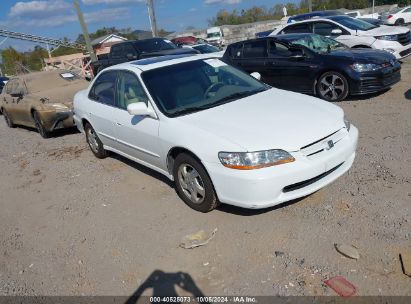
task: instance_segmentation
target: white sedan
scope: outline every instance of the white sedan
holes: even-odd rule
[[[88,89],[78,92],[74,100],[74,118],[78,129],[86,134],[86,139],[93,153],[99,158],[107,157],[107,151],[112,151],[161,173],[175,181],[177,193],[188,206],[202,212],[212,211],[220,202],[248,208],[263,208],[308,195],[331,183],[348,170],[354,161],[358,135],[358,130],[346,120],[342,109],[320,99],[269,87],[251,76],[209,55],[181,55],[145,59],[113,66],[98,74]]]

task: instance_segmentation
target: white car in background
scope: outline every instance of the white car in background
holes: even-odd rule
[[[161,173],[175,182],[177,193],[186,204],[197,211],[208,212],[215,208],[220,202],[248,208],[263,208],[308,195],[329,184],[347,171],[354,161],[359,131],[347,121],[341,108],[316,98],[270,87],[249,75],[208,55],[178,55],[145,59],[109,67],[97,75],[87,90],[80,91],[74,98],[74,119],[79,130],[84,133],[92,152],[99,158],[107,157],[107,151],[112,151]]]
[[[343,15],[337,16],[330,16],[323,18],[311,19],[286,25],[273,31],[270,36],[282,34],[299,33],[314,33],[332,38],[352,48],[370,48],[388,51],[394,55],[398,60],[411,55],[411,35],[410,30],[406,27],[392,27],[384,25],[376,26],[364,21]]]
[[[361,11],[348,11],[350,12],[345,12],[344,14],[350,17],[355,18],[369,18],[378,19],[382,16],[378,13],[365,14],[363,15],[359,12]]]
[[[397,8],[391,11],[386,18],[385,23],[385,24],[392,25],[403,25],[409,23],[411,23],[411,6],[401,8]]]

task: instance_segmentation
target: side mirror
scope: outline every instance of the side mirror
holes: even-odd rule
[[[251,76],[258,80],[261,80],[261,74],[257,72],[254,72],[249,75]]]
[[[331,31],[331,35],[333,36],[337,36],[342,34],[342,30],[340,29],[334,29]]]
[[[130,115],[137,116],[149,116],[155,118],[156,118],[156,116],[154,112],[150,109],[147,106],[144,102],[138,102],[130,104],[127,106],[127,110]]]

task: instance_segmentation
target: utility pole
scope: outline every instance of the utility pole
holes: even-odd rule
[[[155,12],[154,7],[153,0],[147,0],[147,5],[150,22],[152,32],[152,36],[155,37],[157,37],[158,33],[157,32],[157,26]]]
[[[312,0],[308,0],[308,6],[309,12],[312,12]]]
[[[92,49],[90,38],[88,32],[87,26],[84,20],[83,14],[82,14],[78,0],[73,0],[74,4],[77,14],[82,31],[85,39],[86,47],[90,55],[91,61],[93,62],[97,61],[97,57],[94,52],[93,47]]]

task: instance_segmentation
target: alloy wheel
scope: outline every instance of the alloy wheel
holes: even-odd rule
[[[98,153],[99,149],[99,146],[96,133],[95,132],[92,128],[88,128],[87,131],[87,140],[90,147],[94,153]]]
[[[178,172],[178,179],[184,194],[192,203],[196,204],[200,204],[204,201],[205,197],[205,191],[204,184],[202,180],[200,175],[195,168],[190,165],[186,163],[180,165]]]
[[[340,97],[344,94],[345,90],[345,85],[343,79],[339,76],[335,74],[331,74],[324,77],[320,80],[319,87],[319,92],[323,98],[328,99],[326,100],[336,101],[340,99]]]

